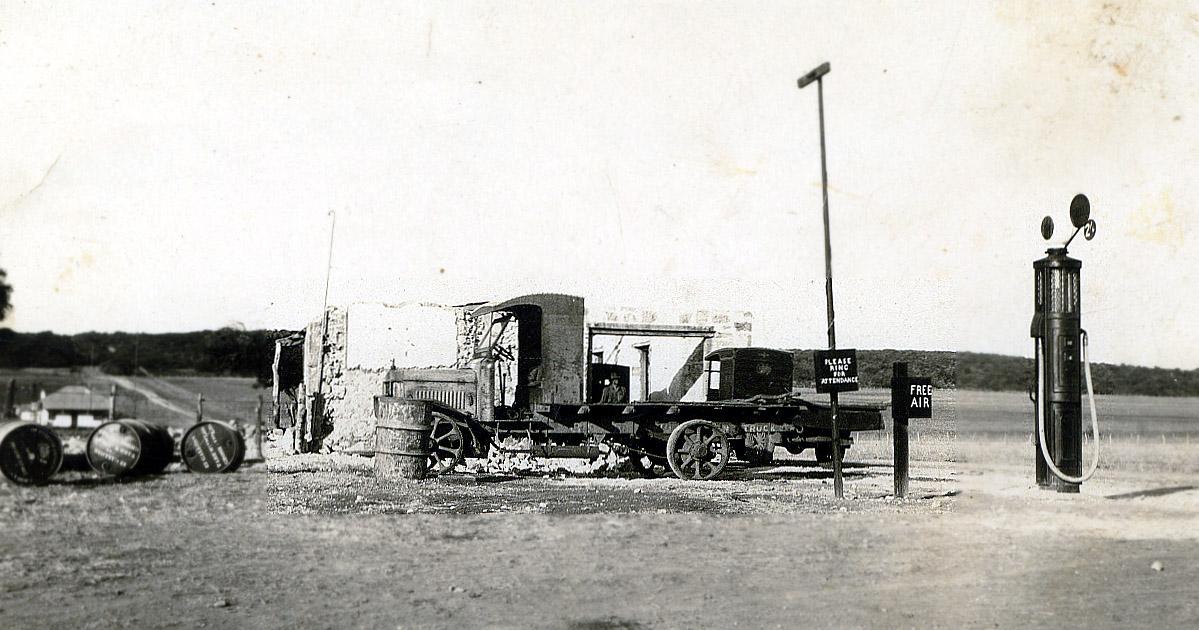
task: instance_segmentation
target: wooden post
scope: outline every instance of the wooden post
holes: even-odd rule
[[[0,417],[6,418],[11,416],[15,416],[15,378],[9,378],[8,383],[4,408],[0,413]]]
[[[823,82],[822,77],[830,71],[830,65],[825,62],[798,80],[798,88],[802,89],[813,81],[817,83],[823,203],[824,250],[826,283],[826,304],[828,327],[828,350],[836,350],[833,278],[831,260],[831,247],[828,186],[823,98]],[[829,394],[831,413],[831,429],[835,495],[838,499],[843,498],[842,454],[840,446],[838,393],[832,390]]]
[[[256,428],[255,437],[256,455],[254,461],[260,461],[264,460],[263,449],[263,399],[260,393],[256,407]]]
[[[280,382],[280,369],[283,341],[280,339],[276,339],[274,356],[272,366],[272,390],[273,408],[272,412],[273,426],[276,428],[280,427],[280,397],[281,393]]]
[[[113,384],[110,391],[109,412],[108,420],[111,421],[116,420],[116,407],[117,385]]]
[[[893,430],[894,484],[894,493],[897,498],[902,498],[906,496],[909,486],[909,442],[907,409],[900,409],[892,404]],[[891,384],[893,392],[898,388],[907,388],[908,367],[906,362],[894,362],[893,367],[893,374]]]
[[[650,347],[649,342],[633,345],[638,350],[640,355],[641,383],[641,395],[639,399],[649,401],[649,390]]]
[[[16,416],[15,409],[15,391],[16,385],[15,378],[10,378],[8,382],[5,405],[3,409],[0,413],[0,417],[5,417]]]
[[[198,393],[197,398],[196,424],[203,422],[203,395]]]

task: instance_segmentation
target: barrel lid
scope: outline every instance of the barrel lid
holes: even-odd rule
[[[104,423],[92,433],[88,440],[86,451],[88,460],[93,469],[104,474],[121,475],[131,470],[137,463],[140,457],[142,446],[140,438],[134,430],[119,421]]]
[[[183,437],[180,448],[182,460],[189,470],[200,473],[213,473],[226,472],[240,462],[240,457],[244,455],[244,441],[240,433],[236,428],[221,422],[206,421],[195,425],[188,430]]]
[[[45,427],[31,423],[17,423],[4,433],[4,437],[0,444],[0,473],[15,483],[25,485],[44,483],[61,468],[63,454],[61,441],[53,431]]]

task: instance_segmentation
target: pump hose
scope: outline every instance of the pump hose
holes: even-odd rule
[[[1037,345],[1038,376],[1037,389],[1036,421],[1038,434],[1038,442],[1041,454],[1051,472],[1060,479],[1069,483],[1081,484],[1091,478],[1097,469],[1099,460],[1100,441],[1090,365],[1089,363],[1088,338],[1086,331],[1082,329],[1082,353],[1094,441],[1092,461],[1088,471],[1081,476],[1076,477],[1068,475],[1059,469],[1054,462],[1047,449],[1046,443],[1045,424],[1042,401],[1044,382],[1042,372],[1045,368],[1042,343],[1038,338]]]

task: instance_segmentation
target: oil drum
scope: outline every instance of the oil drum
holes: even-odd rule
[[[49,428],[30,422],[12,422],[0,424],[0,473],[12,482],[21,485],[44,484],[61,468],[63,457],[63,447],[60,437]]]
[[[224,473],[236,471],[244,460],[246,451],[244,438],[237,428],[227,423],[214,421],[205,421],[192,426],[183,436],[180,447],[181,460],[190,471],[198,473]]]
[[[433,424],[430,406],[426,401],[413,400],[390,397],[376,397],[375,402],[376,428],[375,471],[378,479],[425,479],[427,472],[427,462],[429,454],[429,437]]]
[[[152,475],[161,473],[172,460],[174,452],[174,441],[166,427],[134,419],[124,419],[103,424],[92,432],[88,439],[86,450],[88,462],[95,471],[106,475],[123,476]]]

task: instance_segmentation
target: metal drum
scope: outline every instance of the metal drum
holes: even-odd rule
[[[229,424],[213,421],[205,421],[192,426],[183,436],[180,447],[181,460],[190,471],[198,473],[226,473],[236,471],[243,462],[246,454],[245,440],[237,428]]]
[[[88,462],[95,471],[106,475],[123,476],[152,475],[161,473],[172,460],[174,452],[174,441],[166,427],[138,420],[124,419],[105,423],[93,431],[88,440],[86,450]]]
[[[49,428],[29,422],[12,422],[0,425],[0,473],[12,482],[21,485],[44,484],[61,468],[63,457],[63,447],[60,438]]]
[[[429,404],[425,401],[385,397],[376,397],[375,401],[376,433],[375,467],[377,479],[425,479],[427,472],[427,462],[429,455],[429,435],[434,424]]]

